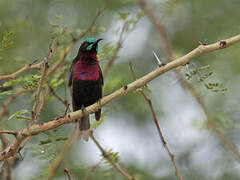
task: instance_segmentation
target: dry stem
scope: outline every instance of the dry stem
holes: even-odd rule
[[[170,62],[164,66],[159,67],[144,76],[129,84],[102,98],[100,103],[96,103],[86,108],[86,112],[84,114],[87,115],[96,112],[100,108],[105,105],[115,100],[120,97],[125,95],[137,89],[145,86],[146,84],[162,74],[173,69],[186,64],[192,59],[201,55],[217,50],[221,49],[226,48],[236,43],[240,42],[240,34],[237,35],[223,41],[221,41],[208,45],[199,45],[198,47],[182,57]],[[26,128],[19,132],[15,140],[10,146],[0,153],[0,161],[1,161],[9,157],[13,156],[17,153],[21,143],[28,137],[31,136],[36,135],[42,132],[52,129],[56,128],[66,123],[74,122],[79,118],[83,117],[83,112],[80,110],[73,112],[69,113],[65,116],[57,118],[51,121],[41,124],[34,124],[30,127]],[[222,42],[224,42],[225,46],[222,46]]]
[[[99,143],[95,138],[93,135],[93,133],[94,132],[90,131],[90,136],[91,138],[94,142],[101,152],[103,157],[108,160],[109,164],[110,162],[112,166],[119,172],[129,180],[134,180],[134,177],[129,174],[128,172],[121,168],[121,166],[113,160],[112,159],[102,147]]]

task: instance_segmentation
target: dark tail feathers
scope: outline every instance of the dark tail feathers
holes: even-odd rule
[[[81,137],[86,141],[88,141],[89,137],[89,133],[90,125],[89,116],[88,116],[81,118],[79,121],[79,129],[80,131],[79,136],[79,140]]]

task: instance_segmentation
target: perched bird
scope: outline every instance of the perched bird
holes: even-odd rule
[[[98,51],[98,44],[102,39],[97,40],[94,38],[86,38],[86,40],[82,43],[80,47],[77,55],[74,59],[71,66],[70,70],[70,74],[69,78],[68,85],[71,91],[73,111],[80,110],[80,109],[84,112],[84,108],[98,101],[102,96],[103,78],[97,55]],[[82,117],[79,121],[80,139],[82,136],[84,140],[87,141],[89,136],[89,130],[90,128],[89,115]],[[95,118],[97,121],[100,120],[101,112],[101,108],[95,114]]]

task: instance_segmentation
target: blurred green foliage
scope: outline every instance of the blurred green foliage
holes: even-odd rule
[[[161,60],[165,61],[167,57],[162,47],[162,40],[159,36],[158,32],[140,10],[137,0],[98,1],[76,0],[44,0],[40,1],[18,0],[0,0],[0,75],[12,73],[27,64],[41,61],[47,54],[51,41],[58,41],[59,45],[54,55],[49,62],[50,67],[57,61],[67,46],[71,43],[73,39],[82,35],[94,19],[97,9],[105,7],[105,11],[97,20],[91,31],[86,36],[103,37],[104,41],[99,48],[99,57],[102,69],[114,55],[123,27],[123,43],[114,64],[105,80],[104,89],[104,95],[108,94],[132,81],[128,63],[132,60],[137,78],[156,68],[156,63],[151,53],[153,49],[159,52]],[[186,125],[177,118],[185,113],[185,106],[195,108],[194,101],[180,86],[172,85],[176,79],[170,72],[148,84],[148,88],[144,88],[151,97],[160,122],[164,127],[164,132],[177,161],[178,166],[184,179],[240,179],[240,167],[230,153],[223,146],[216,137],[209,133],[205,134],[204,121],[198,121],[200,116],[205,121],[199,109],[190,123]],[[112,126],[115,135],[120,137],[119,142],[123,148],[109,146],[108,155],[125,167],[128,172],[136,177],[136,180],[149,180],[160,179],[171,180],[176,178],[168,156],[166,152],[160,152],[163,148],[157,135],[149,108],[139,93],[136,91],[103,108],[103,115],[99,122],[91,121],[91,128],[98,133],[111,122],[115,122],[117,126]],[[199,45],[199,41],[208,44],[231,36],[239,33],[240,0],[203,0],[199,1],[189,0],[167,0],[165,1],[147,1],[152,11],[161,21],[165,25],[173,52],[173,57],[180,57]],[[239,109],[240,95],[239,91],[240,65],[240,48],[239,44],[232,47],[202,56],[195,59],[189,65],[189,70],[186,66],[180,67],[187,80],[192,83],[202,99],[208,111],[209,115],[227,135],[239,148],[239,129]],[[52,161],[61,150],[72,128],[70,124],[54,130],[46,132],[32,138],[23,150],[24,159],[13,170],[13,179],[46,179],[48,168]],[[99,167],[94,171],[89,179],[114,179],[118,180],[125,179],[108,164],[101,160],[102,157],[91,152],[84,154],[84,143],[77,141],[57,171],[55,179],[67,179],[63,171],[66,166],[71,172],[73,179],[83,179],[89,169],[95,164],[93,158],[101,162]],[[26,127],[26,121],[17,121],[16,119],[29,119],[34,98],[34,94],[29,92],[18,98],[8,106],[8,115],[1,119],[1,128],[8,130],[20,130]],[[44,83],[43,89],[47,87],[47,83],[64,99],[70,100],[69,92],[66,88],[69,67],[77,52],[82,39],[75,46],[66,58],[60,73],[50,75]],[[41,72],[37,70],[29,70],[12,80],[1,82],[1,87],[12,87],[9,91],[0,92],[0,100],[1,104],[20,87],[28,89],[36,88]],[[64,114],[65,108],[53,95],[48,94],[47,101],[39,118],[38,123],[46,122],[53,118]],[[190,130],[200,134],[203,139],[175,139],[183,136],[177,135]],[[124,139],[128,133],[120,130],[118,119],[123,125],[123,129],[128,130],[140,139],[127,144],[131,138]],[[107,143],[112,137],[106,136],[100,142]],[[160,156],[154,156],[153,147]],[[173,126],[174,116],[177,121],[177,125]],[[26,177],[20,177],[21,172],[25,172]],[[126,149],[130,149],[134,145],[134,153]],[[120,157],[123,153],[125,148],[125,159]],[[8,141],[14,139],[7,136]],[[97,149],[90,149],[98,153]],[[188,111],[192,115],[192,109]],[[180,113],[175,113],[180,109]],[[190,119],[186,114],[186,119]],[[191,105],[187,106],[190,101]]]

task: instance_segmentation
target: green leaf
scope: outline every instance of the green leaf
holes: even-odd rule
[[[58,139],[57,137],[55,141],[64,141],[68,139],[67,137],[59,137]]]
[[[126,20],[129,15],[129,13],[127,13],[119,12],[118,15],[118,19],[122,20]]]
[[[1,47],[3,50],[11,47],[14,43],[15,33],[12,31],[4,31],[3,36],[3,38],[1,42]]]
[[[27,110],[21,110],[11,115],[8,120],[15,119],[13,118],[20,119],[24,119],[26,118],[21,115],[26,114],[30,112]]]
[[[50,139],[45,139],[47,140],[43,140],[39,142],[39,145],[43,145],[47,144],[52,143],[52,140]]]
[[[12,95],[13,93],[13,91],[3,91],[5,92],[0,92],[0,99],[1,99],[5,96]]]
[[[113,150],[111,149],[107,152],[106,151],[107,157],[108,155],[110,159],[111,158],[116,164],[119,160],[119,153],[117,152],[113,152]],[[111,164],[108,160],[106,157],[105,159],[102,155],[102,159],[105,164],[111,166]]]

